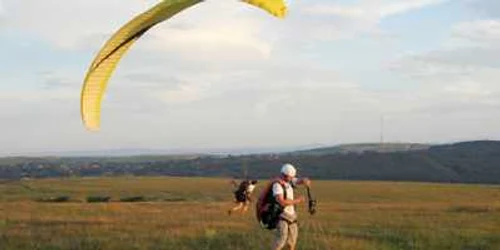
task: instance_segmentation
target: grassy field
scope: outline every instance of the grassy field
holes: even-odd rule
[[[235,214],[228,216],[226,212],[231,205],[231,191],[228,179],[176,178],[148,178],[125,177],[115,178],[55,179],[0,183],[0,249],[269,249],[273,238],[273,232],[261,229],[254,218],[253,210],[244,215]],[[424,184],[420,183],[323,181],[313,183],[313,190],[318,200],[318,213],[313,216],[307,215],[305,205],[299,207],[300,223],[299,249],[344,249],[348,250],[365,249],[455,249],[459,250],[486,249],[500,249],[500,186]],[[107,203],[89,203],[85,201],[88,196],[108,196],[112,199]],[[120,202],[120,198],[142,196],[147,202]],[[69,197],[69,201],[57,203],[40,201],[55,197]]]

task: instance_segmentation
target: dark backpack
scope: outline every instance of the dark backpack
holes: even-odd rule
[[[250,183],[248,180],[244,180],[246,181],[242,181],[238,187],[238,188],[235,192],[234,190],[235,199],[238,201],[245,201],[247,197],[246,195],[246,191]]]
[[[270,230],[275,229],[279,221],[280,214],[282,213],[284,208],[279,204],[273,194],[272,188],[275,183],[279,183],[282,187],[284,191],[284,198],[286,199],[287,196],[286,191],[285,184],[282,180],[278,179],[273,179],[261,193],[258,200],[256,204],[256,213],[257,219],[261,225],[263,227]]]

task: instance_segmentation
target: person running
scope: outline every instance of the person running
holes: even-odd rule
[[[252,195],[258,181],[256,180],[251,180],[253,181],[246,180],[242,181],[239,185],[233,179],[232,183],[235,187],[239,187],[234,191],[234,199],[236,204],[237,205],[232,208],[228,210],[228,215],[230,215],[234,212],[240,210],[245,214],[248,209],[249,205],[252,201]]]
[[[311,181],[307,178],[296,178],[296,167],[288,163],[282,166],[281,170],[281,174],[278,180],[272,186],[272,193],[275,198],[277,203],[284,209],[279,216],[278,223],[276,227],[276,238],[273,245],[273,250],[282,250],[287,244],[290,250],[294,250],[297,242],[298,234],[297,213],[295,209],[295,205],[305,202],[305,198],[301,196],[296,198],[294,196],[294,187],[297,185],[304,185],[309,187],[311,185]]]

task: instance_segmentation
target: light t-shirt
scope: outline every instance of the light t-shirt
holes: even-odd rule
[[[294,192],[292,184],[295,186],[297,183],[298,178],[293,178],[292,183],[286,182],[284,186],[286,190],[286,200],[294,200]],[[274,198],[278,195],[284,195],[284,191],[283,188],[280,183],[274,183],[272,189]],[[294,205],[289,205],[284,207],[284,209],[283,213],[290,217],[295,217],[296,213]]]
[[[255,189],[255,185],[254,184],[250,184],[248,185],[246,190],[247,194],[251,194],[254,190]]]

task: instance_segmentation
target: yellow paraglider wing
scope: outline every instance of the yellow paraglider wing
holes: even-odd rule
[[[92,63],[86,76],[81,94],[81,115],[86,128],[90,130],[98,130],[100,126],[100,117],[101,101],[109,79],[119,61],[133,43],[147,31],[155,25],[173,16],[183,10],[203,1],[204,0],[165,0],[138,16],[119,29],[104,46],[100,51]]]
[[[284,18],[287,12],[287,8],[285,3],[284,0],[242,0],[242,1],[250,4],[265,10],[271,14],[275,16],[280,18]]]
[[[151,28],[157,24],[170,18],[181,11],[199,3],[204,0],[164,0],[157,5],[136,17],[121,28],[109,39],[97,55],[90,67],[87,73],[83,86],[81,94],[81,114],[85,127],[89,130],[94,131],[99,129],[100,125],[100,119],[101,103],[108,81],[121,58],[133,44],[140,37]],[[263,9],[275,16],[282,18],[286,15],[286,7],[283,0],[242,0],[242,1]]]

